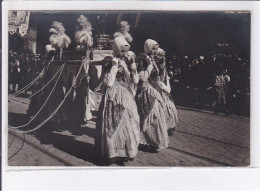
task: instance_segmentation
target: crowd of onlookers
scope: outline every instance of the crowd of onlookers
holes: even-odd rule
[[[215,84],[217,75],[227,75],[230,80],[225,85],[225,91],[226,103],[230,113],[242,115],[250,115],[250,66],[249,61],[239,57],[240,56],[229,54],[230,55],[212,53],[213,55],[209,57],[200,56],[196,58],[191,58],[187,56],[182,57],[178,57],[175,55],[167,56],[167,68],[171,83],[172,89],[172,95],[176,105],[201,109],[206,109],[213,110],[216,103],[216,88]],[[36,55],[29,51],[21,53],[10,51],[9,56],[9,85],[10,93],[13,93],[22,88],[29,83],[40,73],[43,68],[44,60],[45,60],[43,55]]]
[[[19,52],[10,50],[9,53],[9,59],[8,57],[9,65],[9,91],[10,93],[14,93],[16,92],[31,82],[34,78],[38,76],[41,71],[42,71],[44,62],[44,56],[42,55],[37,55],[28,50],[29,51],[25,50],[24,52]]]
[[[201,56],[197,58],[190,59],[187,55],[182,58],[175,57],[177,56],[168,57],[168,72],[171,79],[172,95],[177,105],[192,107],[200,109],[208,109],[212,110],[215,106],[217,102],[218,93],[216,91],[216,76],[222,75],[228,77],[229,80],[224,84],[224,89],[226,102],[229,112],[241,115],[250,115],[250,65],[248,60],[243,59],[236,55],[214,54],[212,56],[208,57]]]

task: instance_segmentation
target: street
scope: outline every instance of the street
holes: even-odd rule
[[[174,135],[169,137],[169,146],[167,150],[162,150],[158,153],[151,153],[140,150],[134,161],[127,162],[126,166],[140,167],[161,166],[159,167],[182,166],[192,167],[199,166],[203,167],[220,166],[246,166],[250,165],[250,118],[239,116],[225,116],[224,114],[214,115],[212,112],[192,110],[177,106],[178,110],[179,122],[176,128]],[[98,166],[95,162],[94,141],[96,116],[94,119],[84,126],[61,126],[43,127],[31,133],[24,135],[18,131],[14,132],[9,132],[8,139],[8,154],[10,166]],[[28,107],[29,101],[28,99],[18,97],[14,99],[9,99],[9,125],[15,126],[23,123],[22,121]],[[118,166],[114,164],[110,166]]]

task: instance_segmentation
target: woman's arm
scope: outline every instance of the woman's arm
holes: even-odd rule
[[[104,83],[109,87],[113,86],[114,83],[116,78],[116,75],[118,71],[118,59],[114,58],[112,61],[112,66],[110,71],[108,72],[110,73],[105,74],[104,77]]]
[[[160,83],[161,89],[166,92],[169,93],[171,92],[171,88],[169,80],[169,79],[168,75],[166,79],[167,79],[167,84],[166,84],[163,82]]]
[[[150,76],[152,69],[153,71],[153,66],[151,63],[147,68],[146,70],[142,71],[139,72],[139,79],[143,82],[147,81],[147,80]]]
[[[154,67],[153,62],[151,58],[152,57],[147,56],[146,59],[146,63],[147,61],[148,66],[144,71],[140,71],[139,74],[139,79],[143,82],[147,81],[148,77],[149,78],[152,71]]]
[[[136,70],[132,72],[131,75],[133,83],[137,84],[139,81],[139,76],[137,70]]]
[[[133,83],[136,84],[139,82],[139,76],[137,71],[137,67],[135,62],[133,62],[130,66],[131,74],[131,78]]]

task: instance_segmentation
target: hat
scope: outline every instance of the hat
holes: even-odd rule
[[[129,25],[127,26],[130,26],[127,21],[121,21],[120,24],[121,27]]]
[[[159,48],[158,47],[156,54],[159,56],[165,56],[166,53],[163,49]]]
[[[124,39],[126,38],[121,37],[117,37],[114,39],[113,48],[113,54],[114,56],[118,56],[120,52],[125,51],[129,51],[130,47],[130,46],[126,40]]]
[[[153,50],[152,49],[156,47],[157,48],[159,48],[159,44],[155,41],[151,39],[147,39],[144,44],[144,50],[147,55],[149,53]]]
[[[136,57],[136,56],[134,52],[132,51],[128,51],[125,53],[125,57],[126,57],[130,60],[131,58],[134,62]]]

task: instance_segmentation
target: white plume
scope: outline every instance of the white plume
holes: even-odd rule
[[[85,45],[89,47],[93,46],[93,37],[92,39],[91,33],[87,32],[89,31],[82,30],[81,31],[77,31],[75,34],[75,40],[77,44],[80,44]]]
[[[75,41],[76,43],[81,45],[85,45],[89,47],[93,46],[92,30],[93,30],[91,23],[87,20],[89,19],[83,15],[79,15],[81,16],[77,19],[78,24],[76,28],[78,30],[75,33]]]
[[[49,38],[50,43],[54,46],[58,47],[59,48],[68,48],[68,47],[71,42],[70,38],[65,34],[65,29],[61,22],[54,21],[51,28],[49,30],[50,34],[51,32],[52,34]]]

